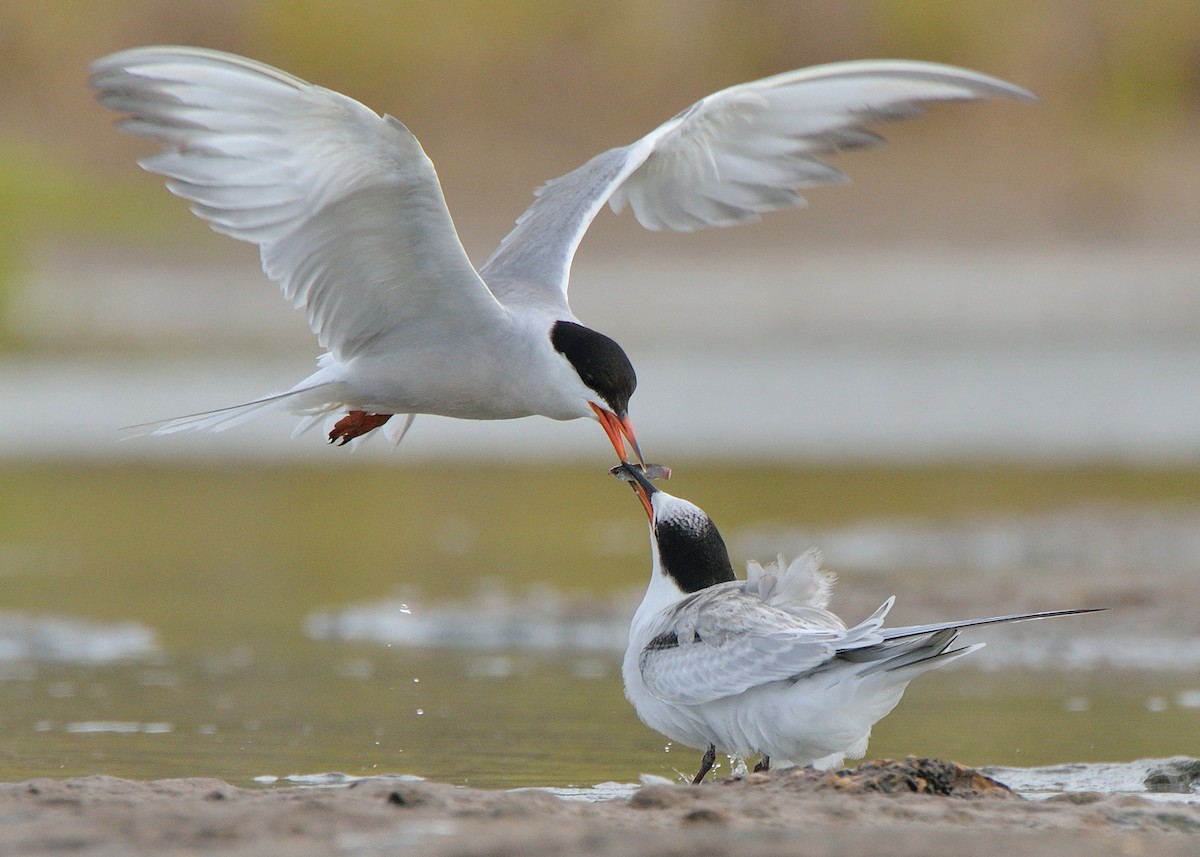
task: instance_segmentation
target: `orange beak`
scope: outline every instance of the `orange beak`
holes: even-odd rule
[[[636,439],[632,423],[628,415],[618,416],[610,411],[594,403],[588,402],[604,429],[620,460],[624,463],[628,462],[625,443],[627,439],[639,462],[645,467],[645,462]]]

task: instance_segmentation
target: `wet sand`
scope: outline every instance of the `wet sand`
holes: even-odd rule
[[[424,855],[617,855],[782,855],[966,855],[978,853],[1038,855],[1193,855],[1200,846],[1200,804],[1163,802],[1136,796],[1076,792],[1036,801],[1019,797],[969,769],[936,760],[910,760],[851,776],[799,770],[753,774],[741,781],[719,780],[699,786],[645,785],[630,797],[600,802],[566,800],[541,791],[483,791],[422,781],[376,778],[336,787],[238,788],[216,779],[184,779],[138,782],[102,776],[0,785],[0,855],[179,855],[351,855],[419,852]]]

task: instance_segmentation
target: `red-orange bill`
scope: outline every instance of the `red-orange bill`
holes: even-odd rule
[[[645,463],[635,436],[631,420],[627,415],[620,417],[608,410],[593,403],[589,403],[605,431],[619,458],[623,462],[628,462],[628,457],[625,444],[627,439],[639,462]]]

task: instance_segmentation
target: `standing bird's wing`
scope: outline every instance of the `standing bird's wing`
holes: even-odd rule
[[[101,104],[129,116],[119,124],[124,131],[163,143],[163,150],[140,161],[143,168],[167,177],[170,191],[192,202],[191,209],[217,231],[260,246],[263,269],[297,308],[302,307],[321,344],[341,359],[349,358],[383,333],[420,325],[431,316],[473,325],[504,313],[467,258],[450,218],[433,165],[411,133],[393,117],[381,117],[354,100],[252,60],[212,50],[183,47],[145,47],[112,54],[91,65],[91,83]]]
[[[815,670],[842,652],[877,645],[882,641],[879,630],[894,599],[890,599],[865,621],[847,630],[835,615],[813,609],[804,621],[745,592],[745,581],[708,586],[663,612],[639,658],[643,681],[649,693],[662,701],[688,706],[738,694],[766,683],[788,679]]]
[[[878,145],[883,139],[865,129],[871,124],[914,116],[925,102],[971,100],[993,97],[1034,100],[1031,93],[995,78],[951,66],[912,61],[857,61],[800,69],[728,88],[703,98],[635,143],[604,152],[572,172],[547,183],[479,272],[498,295],[542,292],[544,300],[564,300],[572,257],[589,225],[606,201],[618,213],[628,205],[644,228],[686,231],[756,220],[764,212],[804,205],[799,189],[846,180],[843,174],[820,159],[844,149]]]
[[[885,643],[929,635],[948,630],[959,630],[990,625],[1014,623],[1066,616],[1103,612],[1109,608],[1077,608],[1004,615],[968,620],[936,623],[913,626],[905,626],[885,629],[880,633]]]
[[[962,629],[998,624],[1002,624],[1100,612],[1107,608],[1081,608],[1006,615],[954,622],[944,622],[884,629],[879,634],[881,641],[872,645],[838,652],[839,659],[856,665],[859,678],[881,671],[895,672],[916,665],[921,671],[944,664],[982,648],[985,644],[979,643],[948,651]]]
[[[766,683],[803,677],[836,661],[854,664],[860,677],[883,670],[893,671],[924,662],[933,667],[935,658],[944,663],[982,647],[981,643],[947,652],[961,629],[1099,612],[1104,608],[1066,609],[885,629],[881,626],[894,601],[892,597],[863,622],[845,630],[835,616],[827,613],[828,622],[800,621],[752,596],[738,596],[739,582],[706,588],[663,614],[661,632],[644,648],[641,658],[642,677],[651,695],[674,704],[698,704],[737,694]]]

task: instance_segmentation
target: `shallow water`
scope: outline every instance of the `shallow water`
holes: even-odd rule
[[[699,752],[671,745],[639,724],[622,698],[616,659],[595,656],[552,658],[524,654],[392,651],[343,645],[313,646],[287,662],[243,652],[204,662],[101,666],[37,665],[4,675],[0,776],[6,780],[105,773],[142,779],[213,775],[243,785],[260,778],[333,772],[355,775],[408,774],[446,782],[487,787],[590,786],[607,781],[634,782],[645,773],[673,778],[696,768]],[[1030,766],[1168,756],[1193,747],[1200,723],[1195,676],[1094,673],[1073,675],[959,669],[915,682],[897,710],[878,726],[870,748],[871,757],[938,756],[965,760],[974,765]]]
[[[1003,782],[1027,797],[1042,798],[1066,792],[1089,792],[1133,794],[1164,802],[1200,803],[1200,779],[1195,778],[1200,766],[1200,760],[1182,757],[1167,759],[1151,759],[1125,763],[1078,763],[1030,768],[1014,768],[998,767],[987,769],[985,773]]]
[[[621,695],[619,637],[647,573],[645,525],[627,490],[586,469],[423,466],[406,468],[20,467],[0,474],[0,699],[0,780],[101,773],[138,778],[217,776],[239,784],[288,775],[397,773],[488,787],[583,787],[693,771],[698,753],[675,746],[640,725]],[[1200,713],[1194,613],[1197,473],[1191,471],[956,469],[684,468],[670,488],[709,507],[739,557],[771,558],[768,546],[826,545],[828,564],[842,574],[834,605],[852,618],[896,592],[900,622],[1046,607],[1105,604],[1113,614],[990,631],[974,665],[921,677],[875,732],[869,756],[948,756],[972,765],[1031,766],[1111,762],[1197,753]],[[371,617],[424,626],[424,634],[389,637]]]

